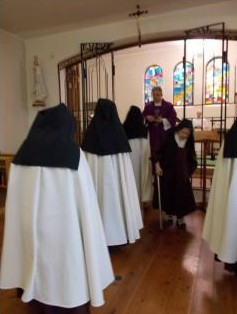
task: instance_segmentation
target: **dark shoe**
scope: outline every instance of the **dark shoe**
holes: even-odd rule
[[[166,215],[164,224],[166,225],[164,226],[168,228],[173,226],[173,216],[171,215]]]
[[[186,228],[186,224],[183,218],[179,218],[181,219],[177,219],[177,226],[180,230],[181,229],[185,230]]]
[[[219,259],[217,254],[214,255],[214,260],[218,262],[221,262],[221,260]]]
[[[236,275],[237,269],[237,264],[236,263],[234,264],[225,263],[224,269],[227,271],[231,273],[235,273]]]

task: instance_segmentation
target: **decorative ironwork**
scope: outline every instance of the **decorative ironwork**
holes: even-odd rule
[[[192,35],[194,36],[194,33],[190,33],[190,31],[186,31],[183,36],[179,35],[180,36],[174,36],[165,38],[159,38],[142,42],[141,43],[142,45],[147,44],[166,41],[180,40],[185,39],[185,35],[188,39],[194,38],[199,39],[203,39],[202,32],[196,33],[195,37],[190,37]],[[81,54],[77,54],[77,55],[71,57],[65,60],[62,60],[58,65],[58,69],[60,70],[64,69],[69,66],[71,66],[77,64],[81,62]],[[207,39],[222,39],[222,31],[218,30],[212,30],[208,37],[205,38]],[[236,31],[226,30],[225,33],[225,38],[229,40],[237,40],[237,33]],[[131,43],[127,46],[130,48],[133,47],[137,45],[137,43]],[[125,48],[123,44],[122,46],[116,46],[116,51],[117,50]],[[112,46],[110,52],[114,51],[115,50],[114,46],[113,48]],[[188,32],[188,34],[185,33]]]
[[[63,61],[61,61],[58,65],[58,70],[60,71],[66,68],[80,63],[81,61],[81,55],[79,54],[77,55],[76,55]]]
[[[186,39],[193,39],[198,38],[209,39],[214,38],[215,40],[219,35],[221,40],[223,37],[223,33],[225,32],[224,27],[225,24],[223,23],[214,23],[216,24],[212,24],[196,28],[185,31],[185,35]]]
[[[219,143],[221,144],[224,135],[226,131],[227,107],[227,101],[228,93],[227,95],[228,85],[228,72],[227,68],[228,50],[228,40],[230,39],[231,33],[227,32],[225,28],[225,23],[216,23],[185,31],[184,46],[184,55],[183,60],[184,74],[184,97],[183,116],[185,119],[186,113],[186,105],[185,101],[186,97],[186,73],[187,41],[190,39],[203,39],[203,52],[202,73],[203,77],[202,86],[202,117],[204,112],[205,99],[210,98],[208,89],[205,91],[205,39],[220,39],[222,43],[222,52],[220,58],[220,62],[218,74],[219,75],[218,82],[218,88],[216,92],[214,87],[211,92],[211,96],[215,101],[219,101],[220,105],[220,116],[218,117],[220,122],[219,134],[220,138]],[[201,208],[205,210],[206,204],[206,163],[207,143],[203,143],[201,147],[201,151],[202,159],[201,165],[202,191],[202,199]],[[215,84],[215,79],[210,82]],[[215,71],[211,72],[214,76]],[[203,126],[203,119],[202,121],[202,128]]]
[[[81,52],[83,59],[88,59],[97,57],[110,52],[113,45],[113,43],[82,43],[81,46]]]
[[[188,39],[222,39],[223,35],[223,31],[219,30],[201,29],[203,28],[199,29],[195,29],[194,31],[187,31],[185,32],[187,40]],[[235,31],[225,31],[225,38],[229,40],[237,40],[237,32]]]
[[[113,54],[111,51],[113,43],[81,43],[81,62],[82,84],[81,86],[82,90],[82,97],[83,119],[83,131],[85,131],[89,124],[92,117],[93,117],[95,106],[97,102],[98,98],[104,97],[107,98],[109,97],[109,77],[107,68],[108,64],[107,65],[101,55],[111,53],[111,68],[112,76],[111,83],[111,91],[112,99],[114,96],[114,84],[115,70]]]
[[[65,80],[66,88],[66,102],[69,109],[73,114],[76,120],[76,127],[75,138],[78,145],[80,145],[82,140],[82,108],[80,98],[80,80],[81,82],[80,68],[79,64],[71,66],[70,66],[66,68],[66,82]]]

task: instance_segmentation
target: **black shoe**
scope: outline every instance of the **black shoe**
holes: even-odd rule
[[[165,219],[165,227],[167,227],[168,228],[173,226],[173,216],[171,216],[167,215]]]
[[[177,219],[177,226],[180,230],[181,229],[185,230],[186,228],[186,224],[183,218],[179,219]]]
[[[224,268],[225,270],[231,273],[235,273],[236,275],[237,271],[237,263],[233,264],[225,263]]]
[[[218,262],[221,262],[221,260],[219,259],[217,254],[214,255],[214,260]]]

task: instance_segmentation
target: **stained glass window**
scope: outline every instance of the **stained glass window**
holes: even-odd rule
[[[183,105],[184,103],[184,98],[183,100],[184,94],[184,71],[183,62],[180,62],[175,66],[173,74],[173,101],[174,105]],[[193,64],[189,62],[186,62],[186,105],[192,105],[193,103],[193,93],[194,77]]]
[[[214,57],[207,63],[206,70],[206,83],[205,102],[206,104],[221,103],[221,99],[222,95],[223,95],[223,101],[224,101],[226,92],[226,86],[227,88],[227,99],[228,101],[229,73],[229,64],[224,63],[223,66],[223,94],[222,93],[222,58],[220,57]],[[226,75],[227,77],[227,85],[226,82]]]
[[[145,103],[152,101],[152,88],[156,86],[162,86],[163,82],[163,72],[161,67],[157,65],[153,65],[146,69],[144,80],[144,89]]]

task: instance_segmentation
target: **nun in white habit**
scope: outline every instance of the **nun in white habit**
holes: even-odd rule
[[[230,270],[231,269],[237,271],[236,263],[237,261],[237,230],[236,226],[237,218],[237,122],[235,122],[227,134],[220,150],[215,169],[209,200],[203,231],[203,237],[206,241],[219,260],[226,263],[226,268]]]
[[[152,173],[150,157],[150,147],[148,139],[148,131],[144,123],[144,119],[141,111],[139,107],[135,106],[131,106],[123,125],[126,134],[132,151],[131,151],[130,155],[135,177],[136,181],[137,188],[140,200],[140,202],[148,202],[152,201],[152,191],[153,193],[152,184]]]
[[[88,165],[83,153],[79,149],[74,141],[75,119],[64,104],[39,112],[26,139],[17,154],[11,166],[6,205],[5,229],[1,263],[0,282],[0,288],[5,289],[19,288],[23,289],[22,302],[28,302],[35,300],[44,307],[44,313],[89,313],[89,307],[84,305],[90,301],[93,306],[100,306],[104,303],[103,294],[103,289],[113,282],[114,278],[106,243],[93,182]]]
[[[143,227],[141,212],[134,174],[129,153],[131,150],[126,135],[120,122],[115,104],[111,101],[107,99],[99,99],[96,107],[94,116],[85,134],[82,149],[86,152],[86,156],[92,173],[96,189],[108,246],[120,245],[128,243],[133,243],[140,238],[140,234],[139,230]]]

